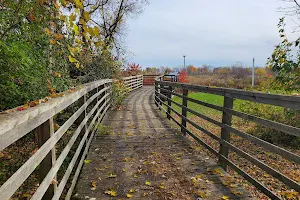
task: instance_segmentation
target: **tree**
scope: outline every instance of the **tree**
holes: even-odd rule
[[[197,70],[197,68],[192,65],[191,65],[187,67],[187,73],[190,74],[196,74]]]
[[[136,75],[141,74],[142,68],[142,66],[138,64],[134,63],[132,63],[128,65],[124,71],[124,73],[123,74],[127,76],[132,76]]]
[[[143,10],[143,6],[147,3],[146,0],[122,0],[118,1],[112,0],[62,0],[58,1],[42,0],[17,0],[13,1],[9,0],[0,1],[0,44],[1,48],[0,53],[0,63],[1,75],[0,100],[1,104],[0,109],[4,109],[26,103],[26,101],[40,98],[50,93],[50,94],[63,91],[76,84],[88,82],[101,78],[111,78],[120,70],[124,63],[120,49],[122,49],[122,31],[128,17],[138,14]],[[12,92],[10,98],[15,100],[4,99],[8,88]],[[42,85],[39,87],[35,84]]]
[[[285,25],[284,18],[281,18],[278,25],[280,37],[282,38],[282,42],[276,46],[272,55],[268,60],[268,64],[269,66],[275,74],[276,82],[282,85],[280,86],[288,90],[300,90],[300,70],[299,65],[300,65],[299,38],[295,41],[289,41],[287,37],[284,29]]]
[[[87,5],[88,5],[93,9],[90,9],[89,13],[92,13],[91,20],[94,24],[98,26],[102,35],[105,45],[112,47],[119,57],[124,50],[122,41],[124,25],[128,17],[133,16],[139,14],[143,11],[143,7],[149,2],[146,0],[122,0],[118,1],[108,0],[98,0],[93,5],[92,1],[87,1]]]
[[[178,74],[178,81],[182,83],[187,83],[188,82],[188,78],[187,73],[185,69],[182,69]]]

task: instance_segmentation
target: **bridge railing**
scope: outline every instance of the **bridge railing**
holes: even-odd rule
[[[139,88],[143,86],[143,75],[139,75],[135,76],[132,76],[123,78],[125,85],[130,88],[130,91],[132,91]]]
[[[143,77],[143,85],[154,85],[155,81],[156,78],[161,76],[162,75],[150,74],[144,74]]]
[[[163,80],[165,81],[178,82],[178,75],[143,75],[143,85],[154,85],[155,83],[155,79]]]
[[[239,167],[237,163],[229,159],[228,155],[229,151],[234,152],[241,157],[249,161],[277,179],[290,188],[300,192],[300,184],[265,163],[261,160],[245,152],[230,142],[230,133],[234,134],[254,144],[262,147],[266,150],[279,155],[288,160],[298,165],[300,164],[300,156],[294,153],[272,144],[254,136],[237,129],[232,126],[232,116],[235,116],[294,136],[300,137],[300,129],[295,127],[273,121],[237,111],[233,109],[234,99],[238,99],[288,108],[300,110],[300,97],[277,95],[255,92],[232,89],[220,88],[215,88],[203,86],[164,81],[156,78],[155,87],[155,102],[158,107],[166,112],[168,118],[173,120],[181,129],[181,133],[189,135],[208,150],[219,158],[220,165],[225,169],[229,166],[231,168],[260,190],[265,194],[272,199],[281,199],[275,193],[266,187],[263,183],[258,181]],[[224,97],[224,105],[220,106],[207,102],[197,100],[188,96],[191,91],[218,95]],[[204,106],[222,112],[222,121],[220,122],[196,111],[188,107],[188,102],[196,103],[200,106]],[[217,127],[221,128],[221,132],[220,137],[212,133],[187,117],[188,112],[193,114],[213,124]],[[218,151],[198,137],[187,128],[187,123],[199,130],[219,143],[220,147]],[[176,96],[182,99],[182,104],[172,100],[172,96]],[[173,104],[181,108],[181,112],[176,111],[172,106]],[[177,121],[171,114],[172,112],[178,116],[181,121]]]
[[[64,190],[66,199],[70,199],[90,145],[98,125],[111,105],[112,84],[113,80],[109,79],[104,79],[86,84],[72,91],[68,91],[55,98],[51,98],[46,102],[22,111],[0,113],[0,151],[4,150],[9,146],[33,131],[35,131],[37,136],[39,148],[14,174],[7,179],[0,188],[0,200],[7,200],[11,198],[18,189],[39,166],[40,183],[37,189],[31,198],[32,200],[41,199],[60,199]],[[54,130],[54,116],[74,104],[79,105],[79,108],[55,132]],[[129,86],[130,90],[134,90],[142,86],[142,76],[133,76],[124,78],[124,82]],[[73,134],[56,159],[56,147],[60,139],[70,130],[71,126]],[[57,182],[57,173],[61,168],[68,155],[75,147],[75,152],[61,180]],[[69,181],[71,185],[65,189],[67,183],[72,173],[74,177]]]

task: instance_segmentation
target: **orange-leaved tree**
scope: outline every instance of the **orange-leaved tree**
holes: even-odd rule
[[[183,69],[178,73],[179,77],[178,75],[178,81],[182,83],[187,83],[188,81],[187,73],[185,69]]]
[[[142,73],[142,66],[140,64],[132,63],[128,65],[125,69],[123,74],[126,76],[134,76]]]

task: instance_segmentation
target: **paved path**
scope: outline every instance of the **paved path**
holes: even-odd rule
[[[220,199],[229,197],[229,199],[251,199],[247,196],[245,191],[238,187],[230,177],[217,168],[217,164],[212,161],[205,152],[198,152],[193,144],[179,133],[177,129],[171,127],[170,123],[155,106],[153,98],[154,87],[143,87],[143,88],[133,92],[124,100],[124,109],[111,111],[107,114],[102,124],[108,127],[102,127],[102,131],[95,137],[91,145],[89,153],[78,183],[74,199],[106,200],[107,199],[147,199],[152,200],[176,199],[180,200],[191,199]]]

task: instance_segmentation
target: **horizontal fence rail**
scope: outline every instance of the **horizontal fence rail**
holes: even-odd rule
[[[144,74],[143,77],[143,85],[154,85],[155,81],[156,78],[160,76],[161,75],[152,75],[146,74],[148,75]]]
[[[37,136],[39,148],[0,188],[0,200],[7,200],[11,198],[18,189],[28,178],[39,165],[39,174],[41,182],[33,195],[31,199],[35,200],[40,199],[60,199],[73,170],[74,174],[70,186],[67,190],[65,199],[70,199],[78,178],[91,142],[97,128],[102,119],[112,103],[111,97],[113,80],[109,79],[104,79],[86,84],[72,91],[66,92],[55,98],[51,98],[48,102],[42,103],[36,106],[20,112],[0,113],[0,151],[4,150],[12,144],[33,131],[35,131]],[[54,116],[75,103],[80,107],[54,132]],[[56,157],[56,146],[61,138],[65,135],[68,130],[75,125],[78,120],[80,121],[68,142],[64,147],[57,159]],[[140,88],[143,83],[143,75],[125,77],[123,81],[130,91]],[[73,147],[75,147],[75,152],[64,173],[62,178],[58,184],[56,179],[57,175],[68,155]],[[79,141],[77,146],[75,146],[75,141]]]
[[[241,157],[249,161],[283,183],[290,188],[300,193],[300,185],[295,181],[256,158],[230,143],[230,133],[237,135],[273,153],[277,154],[290,161],[300,165],[300,156],[282,148],[260,139],[250,134],[244,132],[232,127],[232,116],[235,116],[285,133],[294,136],[300,137],[300,129],[295,127],[265,119],[237,111],[233,109],[234,99],[239,99],[271,105],[280,106],[285,108],[300,109],[300,97],[292,96],[276,95],[232,89],[222,88],[217,88],[179,83],[168,81],[163,81],[167,78],[156,78],[155,85],[155,104],[166,113],[168,119],[171,119],[180,127],[183,134],[188,134],[208,150],[219,158],[220,165],[226,170],[228,165],[235,171],[260,190],[269,197],[273,199],[280,199],[280,197],[269,189],[262,183],[257,180],[244,171],[233,161],[228,158],[229,151],[234,152]],[[224,106],[219,106],[188,97],[189,92],[199,92],[219,95],[224,97]],[[188,107],[188,101],[222,112],[222,121],[220,122],[205,115],[193,110]],[[217,127],[221,128],[221,136],[216,135],[205,129],[187,117],[187,113],[193,114],[213,124]],[[218,151],[198,137],[187,128],[187,122],[191,125],[219,143],[220,147]],[[172,96],[176,96],[182,99],[182,104],[172,100]],[[171,106],[175,105],[181,108],[181,114]],[[171,113],[176,114],[181,120],[181,122],[175,119]]]
[[[143,85],[143,75],[139,75],[135,76],[132,76],[124,78],[123,77],[124,83],[130,90],[131,91],[135,90],[142,87]]]

